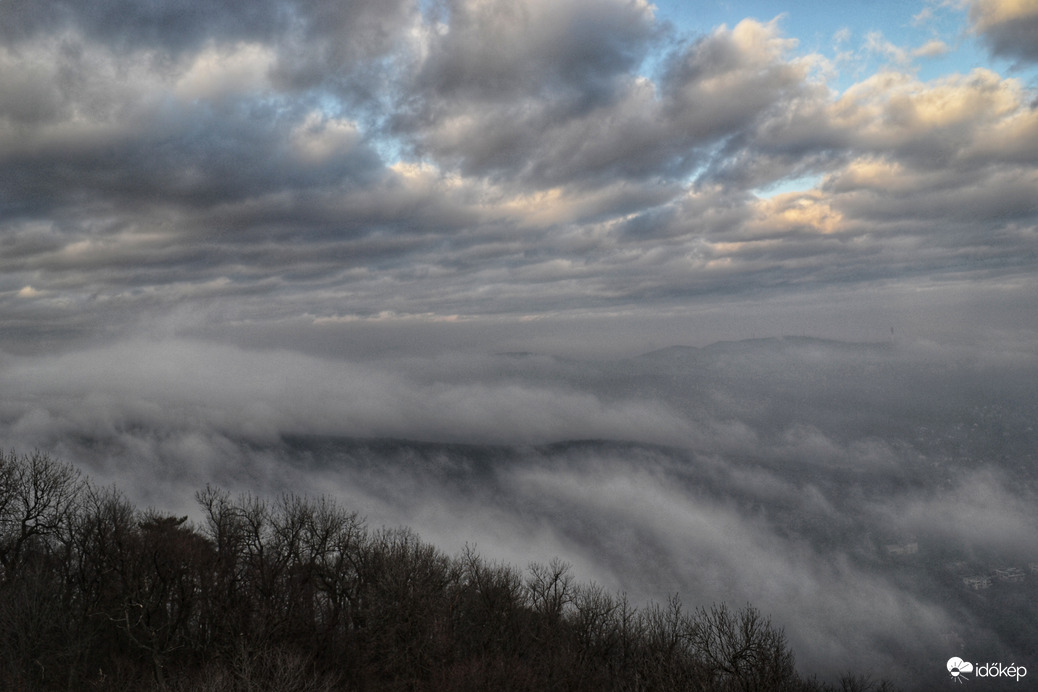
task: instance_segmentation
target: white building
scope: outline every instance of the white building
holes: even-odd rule
[[[966,588],[977,591],[989,588],[991,585],[991,581],[990,577],[977,575],[978,576],[971,576],[963,577],[963,582]]]
[[[1025,575],[1022,569],[1015,567],[1006,567],[1008,568],[994,570],[994,575],[997,580],[1003,582],[1015,583],[1024,581]]]
[[[910,542],[898,543],[891,543],[884,546],[887,555],[894,556],[898,556],[913,555],[918,553],[919,544],[915,541],[908,541]]]

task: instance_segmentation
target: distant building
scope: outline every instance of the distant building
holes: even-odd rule
[[[1008,568],[994,570],[994,575],[997,580],[1002,582],[1015,583],[1024,581],[1025,575],[1022,569],[1015,567],[1006,567]]]
[[[991,581],[990,577],[977,575],[978,576],[971,576],[963,577],[963,584],[969,589],[977,591],[987,589],[991,586]]]
[[[908,542],[886,544],[884,547],[886,554],[892,556],[898,556],[913,555],[918,553],[919,544],[915,541],[906,541]]]

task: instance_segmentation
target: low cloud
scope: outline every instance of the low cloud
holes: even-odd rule
[[[1001,610],[976,609],[960,578],[1038,559],[1033,469],[1034,355],[918,344],[859,344],[792,338],[673,348],[625,359],[583,360],[531,355],[408,357],[346,360],[279,350],[248,350],[195,339],[137,340],[63,355],[5,356],[0,366],[0,383],[10,394],[0,408],[4,444],[45,450],[79,465],[98,482],[116,482],[141,504],[192,514],[191,493],[208,482],[248,492],[329,494],[379,524],[409,524],[448,552],[473,542],[485,556],[519,565],[560,555],[574,564],[576,575],[643,602],[679,592],[690,605],[719,601],[755,603],[785,628],[803,669],[830,676],[846,669],[879,670],[911,687],[919,678],[919,661],[945,654],[950,636],[987,643],[1015,656],[1021,644]],[[918,552],[898,558],[889,546],[916,544]]]
[[[258,352],[170,338],[161,342],[142,340],[43,359],[11,358],[4,369],[9,386],[21,393],[17,405],[29,411],[11,423],[16,431],[44,443],[65,436],[104,436],[134,428],[200,431],[265,443],[281,434],[324,434],[369,437],[410,437],[490,443],[541,443],[558,439],[616,438],[673,443],[688,438],[688,424],[662,404],[642,399],[602,399],[591,392],[518,376],[481,378],[469,372],[494,372],[502,363],[493,359],[446,360],[440,364],[403,361],[371,363],[326,360],[285,352]]]

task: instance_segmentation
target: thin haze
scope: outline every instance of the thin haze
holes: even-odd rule
[[[829,675],[852,668],[926,690],[951,655],[1038,667],[1035,601],[964,593],[961,576],[1038,561],[1038,479],[1034,471],[1038,404],[1038,4],[1033,0],[889,2],[659,2],[639,0],[186,0],[0,0],[0,445],[47,451],[162,511],[191,512],[192,492],[210,481],[236,491],[330,493],[377,524],[407,524],[448,551],[475,542],[483,554],[520,565],[561,555],[585,578],[645,600],[679,592],[689,604],[751,602],[784,626],[805,671]],[[898,562],[885,547],[918,541],[920,557]]]

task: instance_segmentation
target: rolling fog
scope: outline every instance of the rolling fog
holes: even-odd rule
[[[630,357],[592,360],[517,353],[348,360],[178,338],[128,340],[103,349],[0,359],[0,439],[22,451],[38,448],[77,465],[98,484],[116,483],[139,506],[193,515],[193,492],[209,482],[238,492],[326,494],[366,516],[371,525],[408,525],[449,554],[473,543],[484,556],[521,566],[559,556],[572,564],[574,576],[643,602],[677,593],[689,605],[752,603],[784,627],[802,671],[826,677],[851,668],[921,689],[940,677],[947,657],[967,651],[975,661],[1035,661],[1035,576],[970,593],[962,577],[1038,562],[1038,444],[1038,358],[1024,350],[999,352],[895,341],[859,344],[790,337],[664,349]],[[896,547],[912,543],[918,548],[900,556]]]

